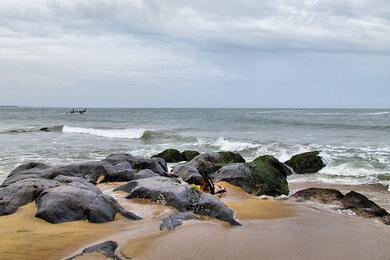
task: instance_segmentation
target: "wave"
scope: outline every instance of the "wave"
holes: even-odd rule
[[[385,115],[390,114],[390,111],[384,111],[380,112],[372,112],[362,113],[360,114],[369,115]]]
[[[70,133],[85,134],[109,138],[130,139],[138,139],[142,138],[145,132],[145,130],[139,129],[104,129],[86,128],[76,127],[66,126],[66,124],[63,128],[63,133]]]
[[[242,151],[248,149],[253,149],[258,147],[259,145],[257,144],[245,142],[233,141],[225,139],[221,137],[211,144],[211,145],[219,147],[221,151]]]
[[[5,134],[14,134],[21,133],[34,132],[38,130],[33,127],[27,127],[25,128],[20,128],[4,129],[0,129],[0,133]]]

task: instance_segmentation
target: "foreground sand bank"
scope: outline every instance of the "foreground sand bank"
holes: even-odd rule
[[[1,259],[57,259],[74,255],[87,246],[110,239],[119,243],[118,255],[135,259],[385,259],[390,258],[390,227],[374,221],[333,211],[310,204],[299,204],[287,201],[273,200],[262,200],[247,194],[240,189],[226,183],[219,183],[227,188],[227,193],[221,199],[236,211],[238,220],[243,224],[239,227],[232,227],[222,222],[205,217],[200,220],[187,221],[173,232],[159,231],[159,225],[162,218],[175,211],[172,208],[139,200],[127,200],[124,193],[110,191],[113,187],[120,184],[112,183],[108,185],[98,185],[101,189],[115,196],[124,207],[144,217],[142,221],[131,221],[118,217],[114,222],[102,224],[93,224],[83,221],[60,224],[51,224],[34,217],[36,205],[30,204],[20,208],[14,215],[0,217],[0,234],[2,238],[0,245]],[[99,259],[100,255],[92,255],[87,259]]]

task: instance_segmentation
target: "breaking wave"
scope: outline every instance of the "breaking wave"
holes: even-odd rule
[[[220,148],[220,150],[225,151],[242,151],[248,149],[253,149],[258,147],[260,145],[256,144],[247,142],[243,142],[228,140],[221,137],[211,144],[214,146],[216,146]]]
[[[66,124],[63,128],[63,133],[70,133],[85,134],[109,138],[130,139],[141,139],[145,132],[145,130],[139,129],[102,129],[86,128],[76,127],[66,126]]]

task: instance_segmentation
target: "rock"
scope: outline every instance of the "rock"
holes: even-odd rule
[[[183,156],[178,150],[174,149],[167,149],[162,152],[151,157],[154,158],[160,158],[164,159],[167,163],[171,163],[180,162],[185,160]]]
[[[154,158],[150,159],[138,156],[134,156],[129,154],[112,154],[103,160],[104,162],[108,162],[113,165],[115,165],[121,162],[126,162],[130,164],[132,169],[138,170],[149,169],[156,173],[160,175],[165,176],[168,170],[165,161],[161,160],[161,158]]]
[[[178,179],[158,176],[145,179],[135,180],[130,182],[115,189],[127,192],[130,194],[126,197],[130,199],[135,198],[141,198],[150,200],[164,205],[171,206],[182,212],[193,210],[196,213],[203,215],[211,216],[229,223],[232,225],[236,225],[240,224],[234,219],[234,212],[220,201],[219,199],[211,195],[203,193],[190,186],[186,183],[181,183]]]
[[[173,169],[173,175],[177,177],[179,177],[184,181],[190,184],[193,184],[200,185],[200,184],[203,179],[202,175],[201,175],[196,167],[190,164],[184,164],[176,166]]]
[[[311,188],[307,189],[301,190],[292,195],[291,198],[292,198],[298,201],[302,201],[311,200],[326,204],[329,204],[334,203],[339,204],[341,199],[345,196],[339,191],[334,189],[314,188]]]
[[[275,173],[280,173],[284,176],[286,177],[292,174],[292,171],[283,163],[274,157],[269,155],[265,155],[257,158],[252,162],[259,164],[260,164],[264,167],[270,168],[269,169],[269,170],[274,172]]]
[[[286,162],[286,164],[292,168],[297,174],[301,174],[316,173],[326,166],[319,155],[320,151],[312,151],[314,152],[309,152],[296,155],[294,155],[291,159]]]
[[[58,181],[53,180],[26,178],[19,181],[0,186],[0,216],[7,215],[15,213],[18,208],[27,204],[34,201],[39,194],[44,190],[61,185]]]
[[[382,216],[380,219],[384,224],[389,225],[390,225],[390,215],[384,215],[386,216]]]
[[[83,256],[94,253],[99,253],[108,258],[114,259],[116,260],[120,260],[120,256],[115,255],[115,250],[117,249],[118,245],[115,241],[107,241],[102,243],[86,248],[82,251],[82,253],[67,259],[67,260],[71,260],[76,259]]]
[[[349,209],[353,211],[358,215],[365,217],[379,217],[388,216],[389,214],[386,210],[380,207],[375,203],[363,195],[359,193],[352,191],[351,191],[342,198],[341,202],[344,208]]]
[[[202,179],[203,179],[202,174],[207,176],[213,173],[220,168],[225,165],[230,163],[245,162],[241,155],[230,152],[220,152],[218,153],[204,153],[197,156],[190,161],[184,164],[179,165],[173,168],[173,174],[179,177],[190,184],[194,184],[199,185]]]
[[[222,164],[221,166],[232,163],[243,163],[247,162],[245,160],[240,154],[227,151],[223,151],[225,152],[218,152],[219,156],[218,161],[217,163]]]
[[[113,197],[103,194],[96,186],[81,178],[64,176],[58,176],[54,179],[62,185],[52,187],[41,192],[36,200],[38,209],[36,215],[38,217],[52,223],[60,223],[87,219],[89,222],[98,223],[113,221],[116,214],[119,213],[125,217],[135,220],[141,219],[140,217],[132,213],[126,211]]]
[[[179,213],[174,213],[163,219],[162,218],[162,222],[160,226],[160,230],[164,230],[165,229],[170,231],[175,230],[176,227],[182,225],[182,222],[186,220],[197,220],[200,218],[199,217],[189,212],[177,212]]]
[[[27,178],[34,178],[53,179],[58,176],[67,176],[84,178],[93,183],[96,183],[98,178],[107,174],[107,170],[103,162],[97,162],[93,162],[75,163],[65,165],[51,166],[41,163],[33,162],[22,165],[13,170],[6,179],[3,184],[7,184],[21,180]]]
[[[63,127],[65,126],[62,125],[60,126],[44,127],[40,128],[39,131],[48,132],[61,132],[63,131]]]
[[[102,183],[107,182],[125,182],[133,180],[152,177],[156,176],[160,176],[158,174],[149,169],[138,170],[132,169],[129,163],[125,162],[120,162],[118,164],[111,168],[112,167],[107,168],[109,169],[104,179],[101,181]]]
[[[192,150],[186,150],[181,153],[184,159],[184,161],[190,161],[200,154],[199,152]]]
[[[289,192],[288,184],[286,178],[288,171],[287,167],[283,167],[281,163],[277,159],[270,156],[262,156],[250,163],[241,163],[227,165],[223,167],[211,176],[215,182],[222,181],[226,181],[234,185],[242,187],[246,192],[255,194],[258,196],[264,195],[273,196],[278,196],[283,194],[287,195]]]

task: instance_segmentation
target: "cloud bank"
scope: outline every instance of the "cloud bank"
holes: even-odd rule
[[[42,106],[62,106],[85,105],[90,106],[193,107],[325,107],[390,107],[390,102],[384,96],[390,96],[390,78],[388,71],[390,63],[390,3],[384,0],[296,1],[217,0],[213,1],[145,0],[28,0],[30,1],[0,1],[0,89],[4,94],[0,99],[0,103]]]

